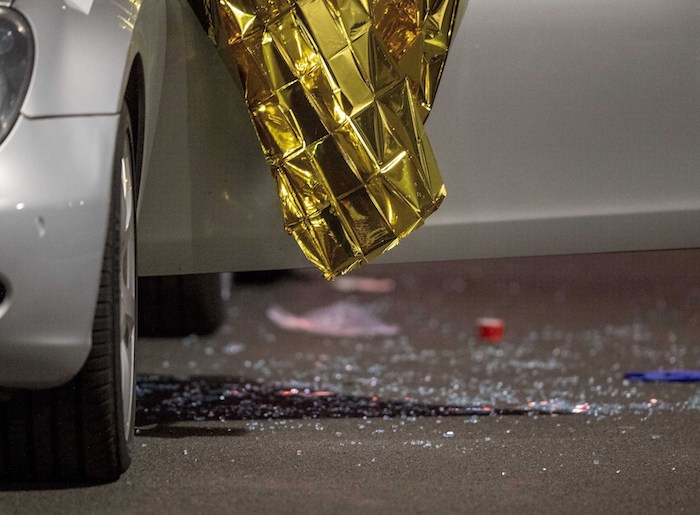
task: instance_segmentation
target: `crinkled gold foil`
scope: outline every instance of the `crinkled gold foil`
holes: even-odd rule
[[[292,234],[307,257],[329,278],[349,271],[390,248],[419,225],[441,204],[446,192],[423,125],[432,105],[455,23],[458,0],[218,0],[203,0],[209,19],[208,31],[231,70],[239,77],[248,108],[264,152],[278,187],[286,230]]]

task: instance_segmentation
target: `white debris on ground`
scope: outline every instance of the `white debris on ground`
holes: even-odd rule
[[[242,343],[235,342],[231,342],[226,344],[223,348],[223,353],[227,355],[231,355],[238,354],[246,350],[246,346]]]
[[[302,315],[296,315],[278,306],[272,306],[267,311],[267,317],[279,327],[286,330],[306,332],[319,335],[354,338],[376,336],[390,336],[397,335],[400,331],[399,325],[384,324],[369,308],[350,301],[340,301],[325,307],[312,310]]]
[[[396,282],[392,279],[381,279],[365,277],[347,276],[343,276],[338,278],[332,283],[332,287],[336,290],[345,293],[351,293],[355,292],[366,293],[389,293],[395,290],[396,286]]]

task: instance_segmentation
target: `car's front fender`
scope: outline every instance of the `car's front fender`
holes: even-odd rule
[[[86,0],[65,2],[26,0],[15,0],[12,7],[24,15],[30,23],[35,39],[35,60],[34,73],[22,110],[24,116],[32,118],[120,113],[123,96],[134,55],[138,52],[144,52],[146,69],[159,73],[158,65],[162,66],[162,55],[165,31],[165,1],[135,2],[124,0]]]
[[[0,275],[9,293],[0,306],[0,387],[51,387],[67,381],[81,369],[92,345],[91,336],[106,237],[111,181],[113,166],[114,145],[119,119],[116,115],[69,117],[34,120],[21,117],[10,136],[0,148]]]

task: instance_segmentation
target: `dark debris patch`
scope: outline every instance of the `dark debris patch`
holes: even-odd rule
[[[531,403],[526,406],[496,407],[481,405],[465,406],[424,404],[411,399],[393,400],[381,400],[377,397],[351,396],[333,392],[303,388],[287,388],[238,378],[202,376],[180,377],[157,375],[142,375],[137,378],[136,392],[137,396],[136,425],[142,425],[186,421],[344,418],[376,418],[453,416],[524,415],[529,413],[568,414],[583,412],[567,406],[560,406],[543,403]]]

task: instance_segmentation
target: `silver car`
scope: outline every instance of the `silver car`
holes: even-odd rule
[[[238,90],[186,0],[0,0],[0,478],[114,480],[129,464],[128,446],[133,432],[137,275],[162,276],[305,266],[305,259],[284,231],[274,187]],[[700,247],[700,89],[697,0],[582,1],[471,0],[450,56],[438,99],[427,125],[448,189],[448,199],[427,224],[380,261],[433,260],[523,255]],[[210,282],[185,305],[203,304],[219,285],[204,277],[152,279],[142,303],[153,309],[174,300],[186,280]]]

